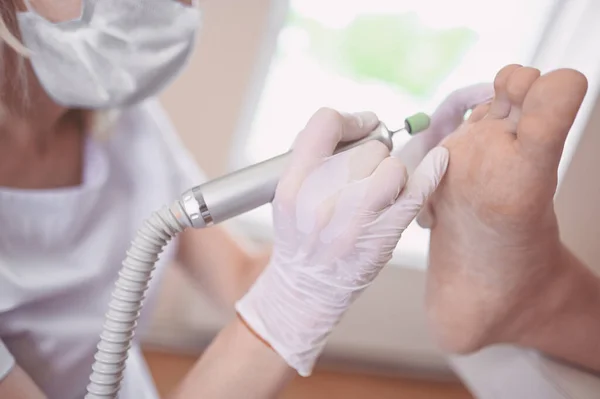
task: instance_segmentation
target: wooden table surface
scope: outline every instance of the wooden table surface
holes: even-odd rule
[[[460,384],[451,382],[443,383],[420,381],[409,379],[352,374],[317,370],[310,378],[295,378],[280,398],[285,399],[383,399],[472,399],[471,395]],[[196,357],[146,351],[145,356],[160,394],[164,398],[189,370],[195,361]]]

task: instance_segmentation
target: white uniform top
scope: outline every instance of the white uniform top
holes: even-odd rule
[[[153,99],[124,111],[117,122],[114,133],[107,141],[87,140],[83,184],[78,187],[50,190],[19,190],[0,188],[0,381],[8,374],[15,362],[22,367],[50,399],[81,399],[85,394],[92,363],[112,288],[129,244],[145,218],[164,204],[170,204],[186,190],[203,179],[196,165],[179,140],[158,101]],[[158,398],[137,344],[131,351],[120,397],[124,399]],[[172,242],[162,255],[154,275],[142,315],[148,316],[165,264],[173,259],[176,243]],[[143,316],[138,329],[145,324]]]

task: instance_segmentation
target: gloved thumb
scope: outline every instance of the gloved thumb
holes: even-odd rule
[[[429,198],[435,191],[442,180],[447,168],[449,160],[449,151],[444,147],[439,146],[431,150],[424,158],[409,178],[405,186],[393,205],[387,210],[391,215],[390,220],[393,220],[394,226],[402,231],[405,230],[418,214]]]
[[[416,135],[409,141],[397,152],[393,154],[401,159],[407,168],[409,176],[420,163],[428,152],[436,146],[447,136],[456,130],[464,120],[464,116],[467,111],[480,104],[490,101],[494,96],[493,84],[489,83],[481,83],[456,90],[447,97],[437,108],[431,117],[431,122],[428,129]]]
[[[481,83],[457,90],[449,95],[438,107],[432,116],[430,127],[425,131],[420,133],[414,137],[394,156],[398,156],[406,166],[409,175],[413,173],[425,156],[447,136],[456,130],[464,120],[464,116],[466,112],[480,104],[490,101],[494,94],[493,83]],[[417,218],[417,223],[424,228],[433,228],[435,219],[430,202],[424,204],[422,209]]]

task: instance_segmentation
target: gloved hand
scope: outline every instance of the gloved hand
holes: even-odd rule
[[[375,114],[368,112],[345,116],[326,108],[315,114],[296,140],[290,165],[279,183],[273,204],[275,236],[273,254],[269,265],[249,291],[236,305],[238,313],[250,327],[303,376],[309,375],[329,335],[344,313],[362,291],[368,287],[389,260],[403,232],[441,181],[448,163],[448,150],[442,147],[434,148],[408,178],[405,168],[398,158],[389,157],[388,148],[377,141],[331,156],[338,142],[358,139],[367,135],[379,122]]]
[[[405,164],[409,173],[419,164],[430,150],[441,143],[444,138],[452,133],[463,123],[465,113],[480,104],[491,101],[494,95],[494,89],[492,84],[482,83],[460,89],[450,94],[438,107],[432,116],[430,126],[427,130],[416,135],[396,154]],[[433,211],[429,205],[425,204],[417,217],[417,221],[421,227],[428,228],[433,227],[435,221]]]

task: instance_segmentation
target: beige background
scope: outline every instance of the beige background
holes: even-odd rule
[[[262,42],[271,4],[271,0],[210,0],[202,2],[203,24],[193,59],[183,75],[162,95],[161,99],[184,140],[208,176],[215,177],[225,171],[233,138],[251,79]]]

